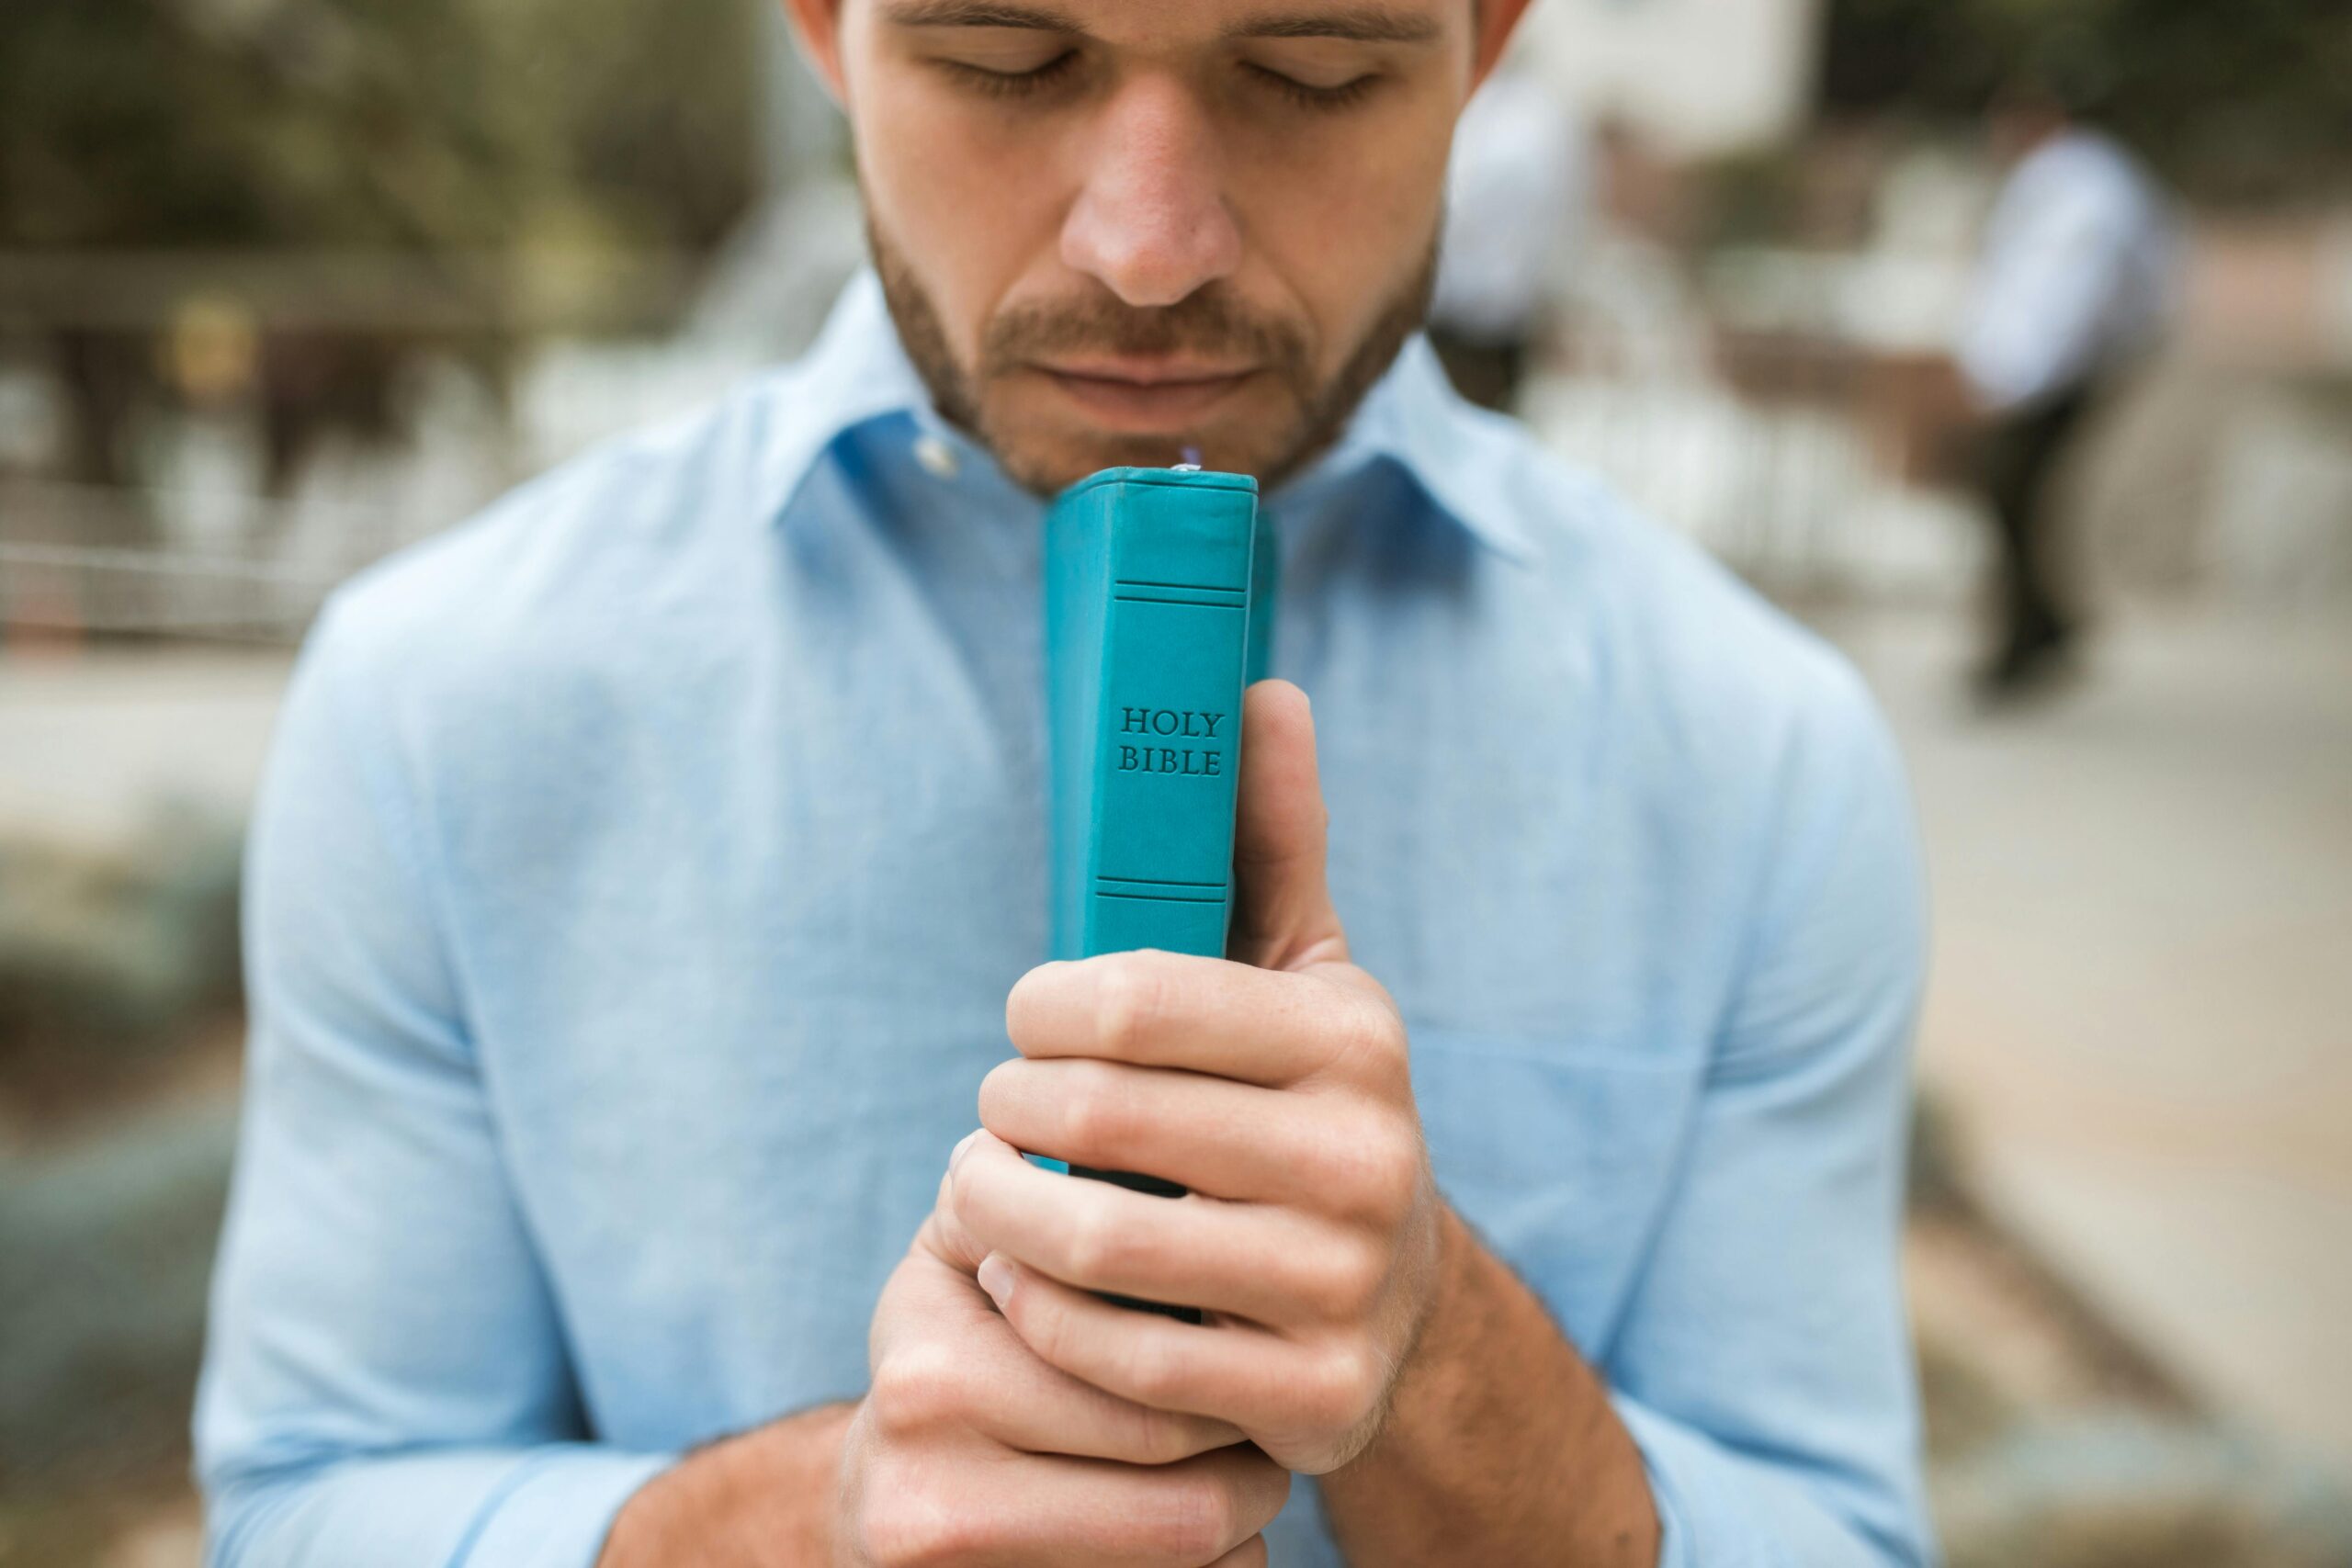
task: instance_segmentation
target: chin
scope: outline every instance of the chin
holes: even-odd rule
[[[1204,466],[1213,469],[1265,476],[1281,457],[1263,437],[1269,428],[1290,429],[1290,419],[1268,420],[1253,426],[1237,419],[1222,419],[1198,429],[1148,433],[1109,430],[1037,418],[1034,411],[1008,409],[985,421],[984,435],[1007,473],[1028,490],[1049,496],[1095,472],[1115,467],[1168,467],[1184,460],[1188,449],[1197,453]]]

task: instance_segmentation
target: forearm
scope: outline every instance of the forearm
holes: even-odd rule
[[[1369,1450],[1320,1483],[1334,1532],[1353,1568],[1386,1568],[1445,1561],[1601,1568],[1646,1568],[1658,1559],[1659,1525],[1639,1451],[1613,1411],[1601,1381],[1560,1333],[1539,1301],[1449,1210],[1444,1216],[1442,1283],[1413,1361],[1397,1383],[1388,1421]]]
[[[833,1562],[833,1527],[842,1441],[856,1405],[845,1403],[818,1407],[700,1449],[647,1483],[625,1505],[606,1540],[596,1568],[663,1568],[670,1563],[693,1562],[699,1568],[830,1568]]]

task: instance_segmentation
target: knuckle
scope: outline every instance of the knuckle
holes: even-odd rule
[[[1383,998],[1356,997],[1343,1003],[1337,1015],[1339,1037],[1344,1043],[1340,1053],[1350,1077],[1386,1091],[1408,1080],[1409,1042],[1404,1021],[1393,1004]]]
[[[1069,1342],[1069,1319],[1057,1304],[1042,1299],[1042,1292],[1028,1290],[1016,1295],[1008,1317],[1017,1337],[1047,1366],[1066,1369],[1071,1348]]]
[[[1409,1040],[1402,1019],[1393,1006],[1384,1001],[1373,1001],[1366,1004],[1367,1016],[1363,1026],[1367,1057],[1378,1066],[1392,1082],[1408,1075],[1409,1060]]]
[[[1367,1344],[1351,1340],[1329,1349],[1309,1382],[1307,1403],[1317,1426],[1327,1432],[1351,1431],[1374,1412],[1384,1384],[1376,1356]]]
[[[1098,1202],[1082,1213],[1073,1224],[1068,1243],[1070,1269],[1077,1277],[1072,1283],[1098,1284],[1125,1278],[1134,1259],[1136,1246],[1134,1236],[1107,1206]]]
[[[1384,1110],[1348,1118],[1342,1130],[1328,1145],[1328,1189],[1346,1214],[1386,1224],[1408,1211],[1419,1186],[1424,1154],[1419,1132],[1407,1119]]]
[[[1127,1146],[1134,1132],[1133,1120],[1111,1074],[1102,1069],[1102,1064],[1087,1063],[1073,1077],[1063,1104],[1066,1140],[1072,1150],[1084,1156]]]
[[[1096,1002],[1096,1028],[1100,1044],[1114,1057],[1132,1059],[1147,1043],[1165,1007],[1165,984],[1157,967],[1137,956],[1125,956],[1105,965],[1100,978]]]
[[[1318,1304],[1333,1316],[1347,1318],[1361,1314],[1377,1296],[1387,1274],[1385,1255],[1368,1240],[1351,1237],[1329,1246],[1323,1253],[1317,1269],[1314,1294]]]
[[[1153,1406],[1135,1404],[1136,1429],[1136,1442],[1138,1463],[1170,1464],[1224,1445],[1227,1439],[1217,1438],[1211,1423],[1199,1416],[1167,1411]]]
[[[936,1341],[917,1341],[894,1349],[875,1370],[868,1397],[878,1429],[897,1438],[929,1429],[953,1417],[962,1405],[962,1361],[947,1346]]]
[[[1351,1183],[1363,1208],[1376,1219],[1392,1220],[1408,1210],[1419,1187],[1424,1154],[1419,1130],[1404,1116],[1384,1112],[1368,1118],[1358,1127],[1352,1138],[1353,1157],[1350,1160]]]
[[[1170,1463],[1186,1457],[1192,1452],[1190,1425],[1183,1417],[1150,1406],[1130,1404],[1135,1431],[1132,1440],[1137,1462],[1151,1464]]]
[[[1224,1553],[1235,1532],[1240,1508],[1230,1486],[1211,1472],[1181,1478],[1169,1490],[1166,1514],[1159,1531],[1161,1548],[1173,1556],[1187,1562],[1208,1562]]]
[[[1122,1371],[1130,1397],[1148,1405],[1162,1405],[1174,1402],[1185,1390],[1185,1371],[1182,1361],[1166,1339],[1154,1334],[1138,1334],[1130,1340],[1124,1353]]]
[[[1389,1118],[1371,1140],[1372,1167],[1369,1194],[1383,1217],[1395,1217],[1408,1212],[1419,1191],[1426,1156],[1419,1129],[1402,1118]]]

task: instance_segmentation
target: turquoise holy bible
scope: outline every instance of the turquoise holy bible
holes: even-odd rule
[[[1146,947],[1222,957],[1227,935],[1244,687],[1262,675],[1267,654],[1273,551],[1261,547],[1255,479],[1193,468],[1122,468],[1102,471],[1065,491],[1047,513],[1044,544],[1050,780],[1053,957],[1076,958]]]
[[[1221,958],[1232,910],[1232,865],[1244,689],[1266,672],[1277,560],[1270,530],[1261,529],[1255,479],[1183,465],[1171,468],[1114,468],[1078,482],[1056,500],[1045,522],[1044,561],[1051,830],[1052,956],[1067,960],[1147,947]],[[1152,1177],[1083,1168],[1033,1155],[1035,1163],[1170,1197],[1182,1190]],[[1192,1309],[1128,1303],[1194,1320]]]

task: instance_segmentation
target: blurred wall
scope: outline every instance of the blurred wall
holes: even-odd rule
[[[1734,152],[1778,143],[1799,129],[1809,112],[1822,33],[1819,0],[1547,0],[1529,12],[1521,48],[1540,71],[1590,114],[1625,120],[1666,152],[1687,156]]]

